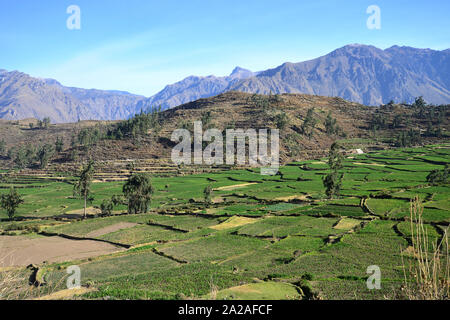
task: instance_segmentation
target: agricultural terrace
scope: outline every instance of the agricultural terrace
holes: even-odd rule
[[[92,188],[94,199],[88,211],[89,219],[81,220],[83,201],[72,196],[73,178],[46,179],[17,175],[0,183],[0,193],[6,192],[13,185],[26,202],[18,208],[16,221],[8,221],[5,211],[0,213],[1,252],[10,256],[0,267],[21,270],[26,274],[32,272],[26,266],[32,262],[39,269],[38,280],[44,285],[38,288],[39,296],[65,289],[66,267],[73,265],[80,266],[83,288],[78,298],[145,299],[211,298],[230,299],[299,299],[317,296],[327,299],[381,299],[392,296],[403,280],[402,253],[410,246],[409,215],[410,199],[417,195],[424,202],[423,218],[431,239],[439,239],[450,222],[449,184],[429,185],[425,179],[432,170],[442,170],[450,161],[449,145],[436,145],[417,148],[394,149],[345,157],[343,185],[340,196],[331,200],[326,199],[322,179],[329,169],[325,159],[291,163],[280,168],[279,176],[261,176],[258,169],[229,170],[212,173],[169,177],[152,177],[155,190],[149,214],[127,215],[125,206],[115,206],[112,216],[100,217],[98,208],[103,201],[121,193],[123,182],[95,182]],[[382,290],[368,290],[366,286],[366,267],[378,264],[382,274]],[[203,191],[209,184],[212,188],[212,204],[204,204]],[[34,243],[37,254],[27,251],[26,243]],[[73,249],[63,255],[58,253],[60,246]]]

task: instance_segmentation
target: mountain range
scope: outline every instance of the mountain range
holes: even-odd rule
[[[353,44],[345,46],[319,58],[298,63],[285,63],[275,68],[255,73],[237,66],[229,76],[217,77],[212,75],[204,77],[191,76],[168,86],[150,98],[121,91],[112,91],[66,87],[55,80],[35,78],[18,71],[0,70],[0,117],[9,120],[50,117],[53,122],[73,122],[79,120],[114,120],[125,119],[142,110],[147,110],[152,106],[161,106],[164,110],[202,98],[210,97],[228,91],[238,91],[263,94],[292,93],[302,93],[325,96],[335,96],[367,105],[380,105],[390,101],[411,103],[418,96],[423,96],[426,101],[435,104],[450,104],[450,49],[440,51],[436,50],[394,46],[384,50],[368,45]]]
[[[439,51],[395,46],[382,50],[372,46],[355,44],[343,47],[321,57],[308,61],[297,63],[285,63],[279,67],[262,72],[256,76],[230,86],[227,90],[233,90],[263,94],[274,93],[301,93],[325,96],[337,96],[345,99],[367,105],[378,105],[387,103],[391,100],[408,103],[414,101],[414,97],[423,96],[426,101],[436,104],[450,103],[450,50]]]
[[[21,72],[16,71],[8,72],[0,69],[0,118],[11,120],[30,118],[41,119],[45,117],[50,117],[51,121],[59,123],[66,122],[75,122],[79,120],[96,119],[106,119],[111,120],[124,119],[135,113],[138,104],[146,101],[145,97],[119,91],[107,91],[92,89],[84,89],[65,87],[55,80],[35,78]]]

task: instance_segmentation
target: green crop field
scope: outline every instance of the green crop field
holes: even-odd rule
[[[430,185],[425,178],[434,169],[442,170],[450,161],[450,148],[440,145],[379,151],[346,157],[343,162],[343,184],[340,197],[328,200],[321,180],[329,171],[326,159],[297,162],[282,166],[277,176],[261,176],[258,169],[231,170],[181,176],[152,176],[154,191],[149,214],[127,215],[125,205],[115,206],[112,216],[102,217],[97,214],[102,201],[122,193],[123,181],[94,182],[92,187],[93,201],[89,204],[90,216],[85,220],[80,218],[84,203],[73,196],[73,176],[53,180],[34,177],[18,176],[0,183],[0,194],[6,193],[14,185],[25,201],[19,208],[15,221],[10,221],[4,211],[0,211],[0,237],[41,240],[59,236],[74,242],[86,241],[111,246],[117,249],[92,256],[82,255],[68,259],[43,262],[39,264],[44,284],[40,290],[44,294],[64,289],[67,268],[72,265],[80,266],[82,286],[90,289],[78,297],[82,299],[95,299],[107,297],[111,299],[306,299],[315,295],[327,299],[382,299],[393,296],[403,283],[403,265],[414,259],[410,256],[402,257],[402,252],[410,246],[411,234],[409,219],[411,198],[417,196],[422,200],[424,224],[431,241],[439,240],[450,223],[450,188],[449,184]],[[367,266],[378,265],[381,271],[381,290],[369,290],[366,285]],[[204,204],[203,190],[210,184],[212,190],[212,204]]]

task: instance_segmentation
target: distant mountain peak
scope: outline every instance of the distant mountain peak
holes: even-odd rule
[[[351,44],[347,45],[337,49],[330,53],[330,55],[338,55],[369,56],[375,54],[382,54],[383,50],[371,45],[357,44]]]
[[[251,71],[247,69],[242,68],[238,66],[236,66],[233,70],[229,77],[239,79],[243,79],[248,78],[254,76],[254,73]]]
[[[251,72],[250,70],[243,68],[239,66],[236,66],[233,70],[231,74],[229,75],[231,75],[242,72]]]

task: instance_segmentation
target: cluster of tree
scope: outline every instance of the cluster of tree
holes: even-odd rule
[[[440,124],[436,125],[433,125],[432,121],[429,121],[427,124],[427,128],[425,134],[425,136],[430,137],[435,137],[439,138],[443,136],[442,128]]]
[[[79,146],[83,148],[86,151],[96,144],[100,141],[105,139],[120,140],[132,138],[138,140],[147,135],[149,130],[152,129],[154,133],[158,133],[161,127],[160,122],[160,115],[161,108],[153,108],[147,113],[142,111],[129,119],[115,124],[105,125],[98,124],[93,127],[82,128],[80,131],[72,136],[71,147],[72,149],[68,156],[72,160],[76,160],[78,154],[76,150]]]
[[[59,153],[63,151],[64,142],[62,138],[58,137],[57,138],[54,145],[47,143],[37,147],[31,144],[24,145],[19,147],[13,147],[8,150],[7,156],[14,161],[15,165],[20,169],[31,167],[38,163],[39,168],[44,169],[52,157],[54,156],[55,152]]]
[[[407,127],[411,125],[412,117],[422,120],[426,120],[430,124],[429,126],[433,125],[439,132],[441,126],[445,119],[450,106],[448,105],[439,105],[427,104],[423,98],[424,97],[417,97],[412,105],[408,106],[412,109],[412,115],[402,114],[396,114],[391,122],[389,124],[389,113],[381,113],[377,112],[369,122],[369,128],[372,130],[377,130],[391,128],[399,128],[405,126]],[[391,106],[395,104],[392,100],[387,106]]]
[[[422,135],[428,137],[443,137],[443,132],[442,125],[446,118],[450,105],[438,105],[427,104],[423,98],[424,97],[417,97],[412,105],[408,106],[413,110],[412,114],[395,114],[391,123],[389,120],[389,113],[383,113],[377,112],[372,118],[369,123],[369,127],[374,133],[378,130],[390,128],[395,129],[405,127],[410,129],[401,132],[396,138],[395,145],[401,147],[407,147],[420,144],[422,143],[422,136],[419,129],[413,129],[412,124],[413,118],[427,121],[427,129]],[[387,106],[391,106],[395,103],[391,101]]]
[[[411,128],[407,131],[403,131],[397,136],[396,145],[396,146],[401,147],[408,147],[420,144],[422,142],[422,138],[419,131]]]
[[[10,149],[8,156],[12,159],[17,167],[21,169],[34,166],[37,161],[41,169],[47,166],[48,162],[54,154],[54,150],[53,146],[49,144],[45,144],[36,148],[32,145],[28,144],[17,149],[14,148]]]
[[[112,213],[114,206],[121,204],[123,205],[127,205],[129,214],[147,213],[149,211],[154,189],[149,175],[145,173],[135,173],[130,176],[122,188],[123,196],[114,195],[110,200],[104,200],[100,206],[102,213],[108,215]],[[74,184],[74,195],[84,200],[84,219],[87,215],[86,210],[87,204],[94,200],[92,193],[91,186],[95,173],[95,165],[93,161],[89,161],[87,165],[82,168],[80,172],[78,181]]]
[[[128,213],[131,214],[147,213],[149,211],[153,193],[154,193],[154,189],[150,178],[148,174],[142,173],[136,173],[131,176],[123,186],[123,193],[128,205]]]
[[[447,183],[449,178],[449,172],[450,168],[448,164],[446,164],[444,169],[440,170],[436,169],[431,171],[427,176],[426,178],[427,182],[431,184],[432,185],[437,185],[443,183]]]
[[[281,112],[277,114],[273,117],[273,121],[277,129],[282,130],[286,128],[286,126],[288,126],[290,122],[289,118],[286,114],[285,112],[281,111]]]
[[[405,114],[395,114],[391,122],[389,113],[376,112],[372,118],[369,122],[369,129],[375,132],[378,130],[383,130],[391,128],[392,129],[400,128],[405,126],[408,127],[411,123],[411,117]]]
[[[447,112],[450,108],[450,105],[437,105],[429,104],[421,97],[417,97],[411,107],[414,109],[414,114],[416,118],[427,121],[427,127],[425,135],[431,137],[442,137],[442,125],[444,121],[447,117]]]
[[[114,195],[110,200],[104,200],[101,205],[102,214],[111,214],[114,206],[121,205],[127,205],[129,214],[147,213],[149,211],[154,189],[149,175],[144,173],[138,173],[131,175],[123,187],[123,196]],[[84,205],[84,212],[83,217],[87,218],[87,204],[92,202],[94,199],[91,186],[95,173],[95,165],[93,161],[89,161],[80,171],[77,182],[74,185],[73,192],[74,196],[83,199]],[[9,193],[0,195],[0,208],[6,210],[10,219],[13,219],[17,209],[24,201],[20,194],[12,187]],[[205,191],[205,197],[208,195],[209,200],[213,189],[209,189],[209,192]]]
[[[307,109],[307,113],[300,128],[300,133],[310,138],[314,135],[319,120],[315,117],[314,108]],[[330,136],[333,135],[346,135],[337,123],[337,119],[332,116],[332,112],[330,110],[324,122],[325,130],[326,134]],[[275,115],[272,119],[278,129],[283,129],[290,124],[289,117],[282,111]]]
[[[253,104],[254,106],[262,111],[266,111],[269,109],[270,105],[270,100],[262,95],[254,94],[252,96],[248,98],[247,103],[249,104]]]
[[[161,107],[153,108],[148,112],[141,111],[141,113],[136,115],[128,120],[120,122],[117,124],[111,126],[107,132],[107,137],[116,140],[120,140],[126,138],[138,138],[147,135],[149,130],[152,130],[156,133],[160,131],[161,125],[160,123],[162,119],[160,115],[161,111]]]
[[[388,124],[387,122],[386,115],[380,113],[376,113],[372,118],[369,123],[369,129],[373,131],[380,130],[388,128]]]
[[[343,178],[344,174],[339,172],[343,167],[343,156],[338,143],[334,142],[330,148],[328,159],[328,163],[331,172],[324,177],[323,178],[323,184],[326,189],[325,192],[327,196],[331,199],[335,196],[339,196]]]
[[[87,149],[101,140],[106,139],[107,135],[107,129],[106,127],[99,124],[95,125],[97,126],[92,127],[84,128],[79,131],[76,137],[75,143],[73,143],[72,147],[76,147],[77,144],[86,149]]]
[[[51,119],[48,117],[46,117],[41,120],[38,120],[38,128],[41,129],[48,129],[48,128],[51,123]],[[32,123],[30,123],[30,127],[32,130],[33,126]]]

